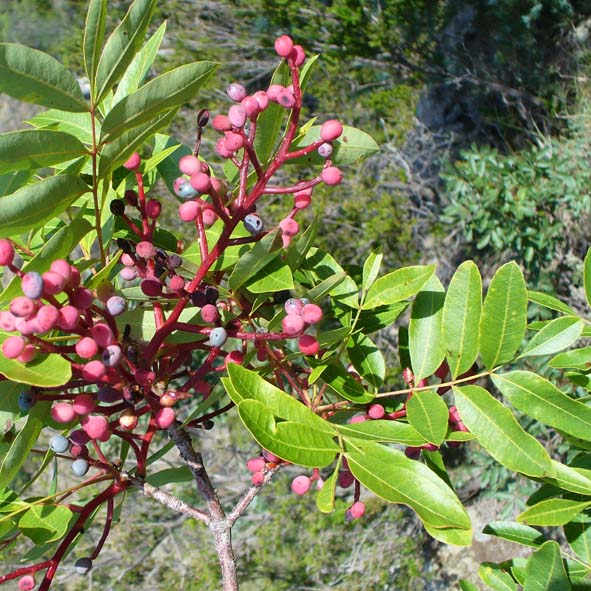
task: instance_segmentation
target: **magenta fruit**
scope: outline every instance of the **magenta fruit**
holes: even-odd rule
[[[81,310],[85,310],[89,309],[92,305],[93,300],[93,296],[92,292],[88,289],[84,288],[77,288],[69,295],[70,302],[73,306]]]
[[[220,317],[219,312],[216,306],[212,304],[205,304],[201,309],[201,315],[204,322],[209,323],[213,323],[217,321]]]
[[[291,490],[296,494],[301,496],[305,494],[309,491],[311,484],[310,478],[304,475],[301,475],[294,478],[291,484]]]
[[[290,336],[295,336],[301,333],[305,327],[305,323],[301,316],[293,315],[288,315],[283,318],[282,323],[283,332]]]
[[[7,332],[13,332],[15,329],[15,318],[10,312],[6,311],[0,311],[0,329],[1,329]]]
[[[290,298],[284,302],[284,306],[285,312],[289,315],[301,315],[301,311],[303,307],[302,303],[299,299],[295,298]]]
[[[146,214],[148,218],[154,219],[158,218],[162,211],[162,205],[160,201],[156,199],[151,199],[146,203],[145,210]]]
[[[322,319],[323,315],[322,309],[318,306],[314,304],[307,304],[303,306],[301,312],[301,316],[304,321],[308,324],[313,324],[317,323]]]
[[[283,58],[287,58],[291,53],[294,47],[293,40],[287,35],[282,35],[276,39],[274,44],[275,50],[278,55]]]
[[[220,115],[216,115],[212,121],[212,125],[214,129],[220,132],[227,131],[231,129],[232,125],[227,115],[218,114]]]
[[[146,241],[140,241],[136,246],[136,252],[138,256],[145,259],[149,259],[154,257],[156,253],[156,249],[154,245],[150,242]]]
[[[259,457],[250,458],[247,462],[247,468],[251,473],[261,472],[265,469],[266,463],[263,457],[257,456]]]
[[[36,312],[37,308],[37,303],[33,300],[25,296],[18,296],[11,301],[10,306],[10,311],[14,316],[22,318],[29,318]]]
[[[140,155],[136,152],[134,152],[130,157],[122,166],[128,170],[137,170],[139,167],[141,163],[141,159]]]
[[[95,340],[99,347],[103,348],[108,346],[114,343],[114,337],[113,333],[111,329],[107,324],[103,323],[97,323],[92,327],[91,332],[91,337]]]
[[[0,239],[0,266],[5,266],[11,264],[13,261],[15,253],[13,245],[11,241],[7,239]]]
[[[24,339],[20,336],[8,336],[2,344],[2,352],[6,358],[11,359],[15,359],[19,357],[24,350],[26,343]]]
[[[89,382],[93,382],[98,381],[104,376],[106,369],[104,365],[101,361],[95,360],[89,362],[83,366],[82,371],[83,378]]]
[[[328,120],[322,124],[320,131],[320,138],[326,142],[334,141],[342,135],[343,131],[343,127],[339,120]]]
[[[31,575],[25,575],[19,579],[17,585],[19,591],[32,591],[36,585],[34,577]]]
[[[52,406],[51,411],[51,416],[56,422],[61,423],[68,423],[74,420],[77,416],[71,404],[67,402],[57,402]]]
[[[211,186],[210,177],[203,172],[198,172],[190,176],[190,183],[193,188],[197,191],[201,193],[205,193],[209,190]]]
[[[79,313],[78,309],[71,305],[67,305],[60,308],[59,312],[59,316],[57,321],[57,325],[60,329],[65,330],[71,330],[77,327],[79,320]]]
[[[77,354],[84,359],[90,359],[96,355],[98,351],[98,345],[94,339],[90,337],[83,337],[75,344],[75,349]]]
[[[233,128],[242,128],[246,122],[247,116],[246,110],[244,108],[241,104],[237,104],[230,107],[228,114],[228,119]]]
[[[37,312],[36,319],[41,333],[44,333],[54,329],[57,325],[59,318],[59,310],[54,306],[49,304],[41,306]]]
[[[140,287],[143,293],[149,297],[157,297],[161,295],[163,286],[159,279],[152,277],[147,277],[140,283]]]
[[[158,428],[165,429],[174,423],[176,417],[175,413],[173,409],[169,407],[165,407],[160,409],[155,413],[154,418],[156,424]]]
[[[341,183],[343,178],[342,173],[337,167],[330,166],[324,169],[321,174],[321,177],[325,184],[330,186],[333,185],[337,185]]]
[[[241,84],[237,83],[231,83],[227,88],[226,92],[230,99],[236,102],[241,102],[246,96],[246,89]]]
[[[312,189],[305,189],[294,194],[294,207],[298,209],[304,209],[308,207],[311,203]]]
[[[101,415],[87,415],[82,418],[80,422],[82,428],[91,439],[102,439],[109,431],[109,425],[107,419]]]
[[[86,415],[94,411],[96,407],[96,403],[93,397],[89,394],[82,393],[76,396],[73,402],[73,409],[76,414],[81,415]]]
[[[185,222],[190,222],[195,220],[199,211],[201,208],[201,204],[195,201],[188,201],[180,205],[178,212],[180,219]]]
[[[292,237],[296,235],[299,231],[299,225],[295,219],[291,218],[286,218],[280,221],[279,226],[285,236]]]
[[[187,155],[180,158],[179,163],[179,170],[183,173],[189,175],[195,174],[196,172],[201,171],[201,165],[197,157],[193,155]]]
[[[385,415],[385,411],[384,407],[380,404],[371,404],[367,413],[368,416],[373,419],[376,420],[382,419]]]
[[[301,352],[306,355],[314,355],[318,353],[319,349],[319,344],[316,338],[310,335],[302,335],[298,342],[298,346]]]

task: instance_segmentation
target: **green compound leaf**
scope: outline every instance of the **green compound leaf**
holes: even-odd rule
[[[156,2],[152,0],[135,0],[121,22],[107,40],[96,68],[96,81],[94,91],[95,101],[98,105],[107,94],[121,78],[141,46],[144,40],[145,33],[149,25]]]
[[[484,562],[478,567],[478,574],[483,582],[496,591],[517,591],[519,588],[509,573],[501,567],[493,563]]]
[[[375,281],[368,291],[367,295],[363,304],[363,309],[367,310],[379,306],[389,305],[405,300],[419,292],[435,272],[435,265],[417,266],[406,267],[387,274]]]
[[[553,354],[572,345],[580,337],[585,325],[585,321],[573,316],[566,316],[554,319],[546,325],[538,332],[534,336],[524,349],[519,358],[534,356]]]
[[[37,128],[59,131],[75,137],[82,142],[86,144],[92,144],[92,122],[90,113],[73,113],[52,109],[40,113],[25,122]],[[100,134],[100,122],[95,119],[96,132]]]
[[[376,443],[352,439],[345,437],[346,451],[345,455],[350,469],[355,477],[366,487],[380,497],[390,502],[404,504],[412,508],[423,522],[430,526],[429,531],[434,535],[434,530],[463,530],[468,535],[471,531],[470,519],[464,508],[454,493],[447,484],[422,463],[408,459],[403,452]],[[456,540],[469,544],[469,540]]]
[[[591,368],[591,347],[585,347],[576,349],[561,353],[552,358],[548,363],[549,366],[555,368],[569,368],[578,369],[584,371]]]
[[[563,526],[563,530],[569,545],[581,560],[587,564],[591,563],[591,518],[586,514],[581,514],[573,520]]]
[[[417,382],[423,378],[431,375],[438,369],[445,357],[445,345],[442,335],[442,321],[445,292],[438,278],[433,275],[423,286],[417,295],[412,306],[409,328],[409,346],[412,368]]]
[[[428,442],[411,425],[399,421],[381,420],[371,420],[353,424],[335,425],[336,429],[344,436],[360,439],[378,442],[391,442],[416,447],[423,445]]]
[[[526,546],[537,547],[541,546],[546,540],[543,534],[534,528],[526,525],[509,521],[492,521],[484,527],[483,533],[494,536],[516,543]]]
[[[347,350],[352,364],[361,377],[371,385],[377,389],[383,382],[385,377],[386,367],[384,358],[380,350],[370,338],[360,333],[351,336],[347,342]]]
[[[320,512],[327,513],[331,513],[334,509],[334,503],[336,487],[338,480],[339,470],[341,463],[341,456],[339,456],[336,466],[331,475],[325,480],[323,485],[316,497],[316,505]]]
[[[0,468],[0,490],[7,488],[18,474],[22,466],[28,458],[29,453],[35,444],[49,414],[51,404],[44,402],[38,402],[30,411],[24,426],[16,435],[2,461]]]
[[[333,425],[319,417],[302,403],[270,383],[266,381],[257,373],[236,364],[229,364],[227,369],[229,377],[221,379],[231,399],[236,405],[245,400],[257,400],[265,405],[274,416],[284,420],[307,425],[316,430],[322,431],[333,437],[338,433]]]
[[[457,270],[451,280],[447,292],[443,309],[442,340],[445,346],[447,362],[453,379],[469,370],[477,358],[479,346],[479,327],[482,304],[482,280],[477,266],[471,261],[465,261]]]
[[[19,520],[17,526],[20,531],[37,545],[42,545],[62,538],[66,532],[70,521],[73,516],[72,512],[68,507],[61,505],[41,505],[37,504],[30,507]]]
[[[553,310],[562,312],[568,315],[576,315],[576,312],[570,307],[555,297],[551,295],[541,292],[528,290],[528,297],[529,301],[547,308]]]
[[[41,168],[64,162],[87,153],[85,146],[75,137],[64,132],[47,130],[24,130],[0,134],[0,174],[20,170]]]
[[[62,212],[80,196],[88,191],[89,187],[78,177],[67,175],[57,175],[23,187],[15,192],[0,198],[0,235],[7,237],[16,236],[42,225]]]
[[[99,177],[102,178],[106,175],[114,168],[124,163],[134,151],[140,147],[157,132],[165,128],[171,123],[175,116],[178,108],[174,108],[158,116],[152,121],[143,125],[127,130],[113,142],[106,145],[100,154],[99,165]]]
[[[449,411],[447,405],[435,391],[431,390],[423,390],[425,391],[415,392],[407,402],[407,417],[410,425],[427,441],[436,445],[440,445],[445,439],[448,427]]]
[[[492,457],[509,469],[529,476],[540,477],[552,471],[550,459],[542,445],[533,437],[524,431],[511,412],[498,401],[488,392],[478,386],[471,385],[460,387],[453,387],[456,405],[463,421],[471,433],[477,436],[480,443]]]
[[[144,81],[152,66],[165,34],[167,24],[165,20],[159,27],[141,49],[135,56],[118,85],[113,100],[113,104],[117,104],[121,99],[136,91]]]
[[[105,117],[102,126],[101,144],[113,142],[131,129],[146,123],[175,107],[179,107],[193,97],[201,86],[210,78],[217,66],[211,62],[198,62],[184,65],[163,74],[152,80],[133,93],[120,100]]]
[[[315,370],[314,374],[316,378],[320,377],[331,389],[344,398],[358,404],[365,404],[374,400],[374,395],[368,392],[363,385],[353,378],[342,364],[338,361],[325,363],[311,358],[308,361]]]
[[[534,373],[523,371],[515,371],[504,374],[497,374],[492,376],[494,384],[515,408],[544,423],[581,439],[591,441],[591,407],[570,397],[544,378]]]
[[[248,399],[238,403],[239,416],[256,441],[265,449],[270,451],[284,460],[307,467],[323,467],[332,463],[340,450],[339,445],[334,441],[333,436],[325,431],[317,430],[305,424],[287,421],[277,422],[273,414],[266,405],[258,400]]]
[[[522,341],[527,327],[527,291],[522,273],[516,263],[512,262],[504,265],[498,269],[490,283],[483,307],[480,325],[480,342],[481,356],[486,368],[490,370],[497,366],[512,360]]]
[[[554,498],[541,501],[530,507],[521,513],[516,519],[520,522],[524,522],[532,525],[545,526],[560,526],[569,522],[588,507],[591,506],[591,501],[580,501],[558,498]]]
[[[86,74],[92,86],[94,86],[94,82],[100,56],[105,33],[107,10],[107,0],[90,0],[88,8],[84,31],[83,52],[83,57]]]
[[[0,43],[0,91],[5,93],[19,100],[65,111],[80,112],[89,111],[89,105],[84,98],[79,86],[71,72],[55,59],[47,54],[23,45],[7,43]]]
[[[525,570],[525,580],[523,586],[523,591],[571,591],[572,587],[565,570],[564,564],[561,555],[560,547],[557,542],[552,540],[545,543],[531,555],[527,562]]]

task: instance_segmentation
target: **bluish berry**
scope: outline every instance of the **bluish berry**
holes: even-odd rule
[[[215,327],[210,333],[210,342],[212,346],[217,347],[221,347],[226,341],[228,337],[226,330],[222,327]]]
[[[63,453],[68,450],[70,444],[67,438],[61,435],[55,435],[49,440],[49,445],[50,449],[56,453]]]
[[[32,271],[24,274],[21,280],[21,287],[24,295],[32,299],[36,299],[42,296],[44,284],[42,276],[36,272]]]
[[[88,471],[89,467],[88,463],[85,459],[79,458],[72,463],[71,468],[73,473],[78,476],[84,476]]]
[[[32,408],[36,401],[36,395],[30,391],[24,391],[19,394],[18,401],[18,405],[20,410],[26,412]]]
[[[74,566],[77,573],[83,575],[87,574],[91,569],[93,565],[92,560],[88,557],[84,557],[77,560]]]
[[[105,305],[108,312],[113,316],[117,316],[121,314],[125,311],[127,306],[126,301],[123,297],[115,295],[108,299]]]
[[[105,348],[102,353],[102,360],[106,367],[114,367],[118,365],[121,361],[122,353],[121,348],[117,345],[110,345]]]
[[[263,229],[264,225],[261,219],[258,215],[254,214],[249,214],[244,217],[243,224],[244,226],[249,233],[254,236],[258,235]]]
[[[177,196],[183,199],[190,199],[194,197],[200,193],[195,189],[193,187],[189,181],[187,181],[178,186],[175,192]]]

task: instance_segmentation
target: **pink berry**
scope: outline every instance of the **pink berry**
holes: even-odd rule
[[[201,165],[197,157],[193,155],[187,155],[182,157],[179,161],[179,170],[183,173],[189,175],[195,174],[197,172],[201,171]]]
[[[320,130],[320,138],[326,142],[334,141],[335,140],[342,135],[343,127],[340,121],[332,119],[334,120],[329,120],[323,123]]]
[[[16,360],[22,363],[27,363],[35,359],[37,355],[37,350],[35,346],[31,344],[27,344],[20,356]]]
[[[32,591],[35,587],[36,583],[34,577],[31,575],[25,575],[19,579],[17,585],[19,591]]]
[[[175,275],[169,279],[169,288],[174,291],[182,291],[184,288],[185,282],[184,278],[178,275]]]
[[[7,239],[0,239],[0,266],[5,266],[11,264],[13,261],[15,253],[13,245],[11,241]]]
[[[36,312],[37,308],[37,303],[33,300],[25,296],[18,296],[11,301],[10,306],[10,311],[14,316],[22,318],[30,318]]]
[[[244,146],[244,139],[242,135],[235,132],[230,131],[225,133],[225,147],[233,152],[234,152],[240,149]]]
[[[297,67],[301,66],[305,62],[306,56],[303,47],[300,45],[295,45],[290,56],[290,58],[294,61],[294,65]]]
[[[205,193],[209,190],[211,186],[210,177],[206,174],[202,172],[197,172],[190,177],[190,183],[193,188],[201,193]]]
[[[136,383],[143,386],[149,384],[153,382],[156,378],[155,372],[145,369],[138,369],[135,374]]]
[[[114,337],[113,333],[111,329],[107,324],[103,323],[97,323],[92,327],[91,332],[91,337],[95,340],[99,347],[103,348],[113,344],[114,342]]]
[[[131,281],[137,278],[137,271],[135,267],[125,267],[119,272],[119,276],[125,281]]]
[[[0,311],[0,329],[1,329],[7,332],[11,332],[15,330],[15,318],[10,312],[6,311]]]
[[[204,322],[209,323],[213,323],[217,321],[220,317],[219,312],[216,306],[212,304],[207,304],[201,308],[201,315]]]
[[[419,458],[421,453],[421,448],[419,447],[411,446],[407,446],[404,451],[405,455],[409,458],[415,460]]]
[[[259,113],[260,109],[259,104],[256,99],[252,96],[247,96],[240,103],[246,112],[247,118],[253,118]]]
[[[61,423],[68,423],[74,420],[77,416],[71,404],[67,402],[57,402],[52,406],[51,411],[51,416],[56,422]]]
[[[232,126],[236,128],[242,128],[246,122],[247,114],[245,109],[240,103],[229,108],[228,115],[228,119]]]
[[[59,319],[59,310],[55,306],[51,305],[44,305],[39,308],[36,317],[40,332],[43,333],[50,331],[56,327]]]
[[[291,490],[296,494],[301,496],[307,493],[310,488],[311,484],[310,478],[304,475],[300,475],[293,479],[291,486]]]
[[[134,267],[136,263],[136,262],[132,256],[131,256],[127,253],[123,253],[120,259],[120,262],[124,265],[128,267]]]
[[[304,209],[308,207],[311,203],[312,189],[305,189],[294,194],[294,207],[298,209]]]
[[[286,35],[282,35],[276,39],[274,45],[276,53],[281,57],[286,58],[290,55],[294,47],[293,41],[290,37]]]
[[[43,279],[44,289],[44,293],[48,295],[56,295],[62,292],[66,284],[66,280],[64,276],[56,272],[48,271],[42,274]]]
[[[299,231],[299,225],[295,219],[291,218],[286,218],[280,221],[279,226],[283,233],[283,235],[291,237],[295,236]]]
[[[156,252],[156,248],[151,242],[147,241],[140,241],[136,246],[136,252],[138,256],[145,259],[149,259],[155,256]]]
[[[367,413],[369,417],[375,420],[382,419],[385,415],[385,411],[384,407],[380,404],[372,404],[369,408]]]
[[[310,335],[302,335],[298,342],[298,346],[301,352],[306,355],[314,355],[318,353],[319,349],[319,344],[316,338]]]
[[[159,217],[162,211],[162,205],[160,201],[156,199],[150,199],[146,204],[145,209],[146,215],[151,219],[155,219]]]
[[[164,429],[168,427],[174,423],[176,417],[173,409],[169,407],[165,407],[160,409],[155,413],[154,417],[156,425],[160,428]]]
[[[265,469],[266,463],[263,457],[257,456],[258,457],[250,458],[247,462],[247,468],[251,473],[261,472]]]
[[[301,315],[301,311],[303,307],[303,304],[300,299],[296,298],[290,298],[284,302],[284,306],[285,312],[289,315]]]
[[[230,99],[236,102],[241,102],[246,96],[246,89],[241,84],[237,83],[231,83],[227,88],[226,92]]]
[[[82,369],[82,374],[84,379],[91,382],[99,381],[104,375],[106,371],[105,365],[100,361],[94,360],[85,364]]]
[[[268,99],[272,101],[277,102],[281,93],[285,90],[285,87],[281,85],[274,84],[269,86],[268,90],[266,91],[267,97]]]
[[[93,294],[89,289],[85,288],[77,288],[70,294],[69,299],[71,304],[75,307],[81,310],[85,310],[89,309],[92,305],[93,299]]]
[[[262,454],[266,461],[270,463],[277,463],[281,461],[281,458],[269,451],[263,448],[262,453]]]
[[[283,332],[290,336],[293,336],[297,335],[303,331],[305,324],[304,320],[300,316],[292,315],[288,315],[283,318],[282,323]]]
[[[185,222],[190,222],[195,220],[198,212],[201,208],[201,203],[194,201],[187,201],[180,205],[178,212],[180,219]]]
[[[349,421],[352,425],[353,424],[364,422],[366,421],[366,417],[365,416],[361,414],[356,414],[358,415],[354,415]]]
[[[70,268],[71,273],[70,274],[70,278],[67,282],[67,287],[71,289],[76,289],[80,285],[81,277],[80,272],[75,266],[71,265]]]
[[[228,158],[232,157],[234,152],[226,146],[226,139],[225,137],[219,138],[216,144],[216,152],[223,158]]]
[[[98,346],[96,342],[93,338],[89,337],[83,337],[75,344],[75,349],[77,354],[84,359],[90,359],[96,355],[98,351]]]
[[[1,348],[3,353],[6,358],[11,359],[15,359],[21,355],[24,350],[26,343],[22,337],[18,336],[8,336],[4,341]]]
[[[296,100],[294,95],[289,89],[285,89],[279,93],[278,97],[276,102],[282,106],[289,109],[293,108],[296,104]]]
[[[106,418],[101,415],[87,415],[81,419],[80,423],[83,429],[92,440],[101,439],[109,434],[109,424]]]
[[[308,324],[313,324],[317,323],[322,319],[323,315],[322,309],[318,306],[314,304],[307,304],[303,306],[301,312],[301,316],[304,321]]]
[[[68,261],[64,259],[57,259],[51,263],[50,267],[50,271],[62,275],[66,281],[66,282],[70,280],[72,274],[71,267]]]
[[[15,329],[22,334],[20,335],[26,336],[41,332],[36,317],[32,317],[28,319],[22,318],[15,318]]]
[[[59,311],[59,315],[57,325],[60,329],[65,330],[71,330],[77,327],[79,320],[79,310],[73,306],[67,305],[62,307]]]
[[[212,225],[217,221],[218,217],[214,210],[209,208],[205,208],[204,210],[203,208],[203,221],[205,226],[208,227]]]
[[[161,295],[163,286],[160,280],[154,277],[147,277],[141,281],[140,286],[143,293],[149,297],[157,297]]]
[[[365,512],[365,506],[363,502],[357,501],[351,506],[347,512],[349,519],[356,519],[362,517]]]
[[[330,185],[328,186],[341,184],[343,176],[341,171],[336,167],[332,166],[324,169],[321,174],[321,177],[325,184]]]
[[[329,143],[323,143],[318,147],[317,151],[319,155],[323,158],[327,159],[332,155],[333,151],[333,146]]]
[[[232,126],[229,119],[226,115],[219,114],[214,117],[212,121],[212,125],[214,129],[221,132],[230,130]]]
[[[139,167],[141,162],[141,158],[139,154],[135,151],[130,157],[123,165],[127,170],[137,170]]]
[[[254,473],[251,478],[251,481],[254,486],[261,486],[264,482],[264,473],[260,471]]]
[[[253,98],[254,98],[258,105],[258,111],[264,111],[267,107],[269,103],[269,98],[265,91],[258,91],[253,94]]]
[[[89,394],[80,394],[75,397],[73,404],[73,409],[76,414],[81,415],[86,415],[94,411],[96,407],[96,403],[93,397]]]

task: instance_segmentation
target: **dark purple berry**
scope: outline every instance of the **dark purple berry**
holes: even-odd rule
[[[110,206],[110,210],[113,215],[118,216],[124,214],[125,210],[125,202],[121,199],[115,199],[111,201]]]

